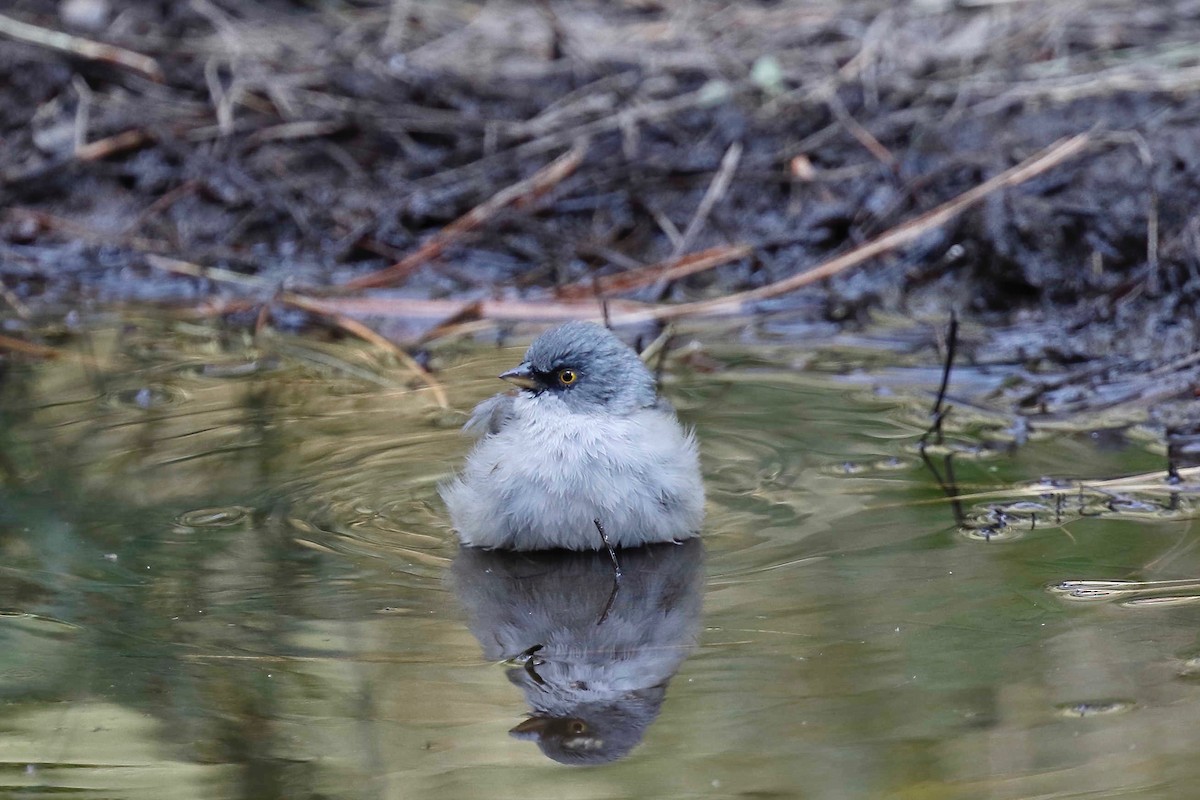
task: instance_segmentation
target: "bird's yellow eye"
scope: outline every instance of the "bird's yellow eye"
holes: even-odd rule
[[[574,735],[581,735],[587,732],[587,728],[586,724],[579,720],[571,720],[568,724],[568,732]]]
[[[557,379],[560,384],[564,386],[569,386],[576,382],[578,378],[578,374],[576,371],[569,369],[562,369],[557,374]]]

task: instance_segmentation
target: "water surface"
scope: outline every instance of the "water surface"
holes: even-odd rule
[[[953,505],[916,450],[927,419],[912,390],[876,392],[870,371],[844,375],[849,353],[787,344],[747,351],[711,342],[718,371],[671,370],[666,390],[701,438],[710,514],[703,546],[628,556],[629,582],[610,604],[605,564],[582,557],[557,561],[458,553],[435,490],[469,447],[457,430],[473,403],[501,387],[492,377],[521,351],[463,344],[436,352],[452,409],[443,409],[400,368],[358,347],[288,339],[251,340],[210,329],[137,319],[93,333],[61,360],[10,366],[0,385],[0,677],[6,712],[0,738],[0,786],[18,796],[263,798],[728,797],[876,798],[1185,797],[1200,780],[1200,642],[1200,568],[1189,487],[1164,484],[1162,447],[1146,432],[1038,431],[1022,447],[1004,447],[1011,420],[961,409],[931,453],[940,473],[947,452],[962,500]],[[561,766],[519,730],[534,697],[569,705],[624,690],[630,698],[607,734],[616,758],[600,766]],[[936,384],[934,361],[890,359],[920,386]],[[544,649],[511,659],[521,641]]]

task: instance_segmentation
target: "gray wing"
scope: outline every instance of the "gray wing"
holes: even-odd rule
[[[480,437],[489,434],[497,433],[512,416],[513,396],[506,394],[498,394],[477,405],[463,428],[464,432]]]

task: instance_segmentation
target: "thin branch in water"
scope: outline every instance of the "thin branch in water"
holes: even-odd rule
[[[917,448],[921,458],[946,496],[951,502],[955,522],[961,526],[964,516],[953,466],[953,452],[944,455],[945,480],[937,470],[927,451],[927,444],[930,437],[935,436],[938,444],[943,443],[943,423],[950,410],[944,403],[954,360],[957,352],[958,330],[957,314],[952,311],[946,337],[946,350],[940,384],[930,413],[932,420],[930,426],[920,438]]]
[[[615,550],[609,539],[601,521],[596,517],[594,524],[598,532],[612,562],[614,569],[614,580],[619,582],[622,576],[622,572],[620,566]]]
[[[957,349],[958,335],[958,321],[956,312],[952,311],[946,337],[946,352],[940,384],[930,414],[932,419],[931,426],[922,437],[921,442],[922,448],[930,435],[935,435],[939,445],[943,440],[942,424],[950,408],[944,408],[944,402]]]
[[[958,321],[956,312],[952,310],[946,338],[946,354],[944,362],[942,376],[931,414],[935,416],[940,413],[945,397],[953,364],[956,354],[958,338]]]

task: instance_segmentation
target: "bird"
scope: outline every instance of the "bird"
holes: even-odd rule
[[[654,542],[679,542],[699,535],[704,516],[704,492],[695,434],[681,426],[671,405],[659,395],[655,379],[636,352],[608,329],[592,322],[574,321],[549,330],[534,339],[520,364],[498,376],[518,386],[517,392],[497,394],[477,405],[463,430],[479,437],[459,475],[438,488],[462,545],[523,551],[544,549],[593,550],[632,547]]]

